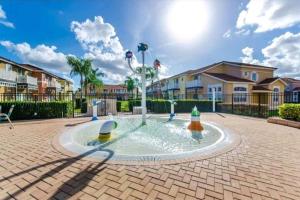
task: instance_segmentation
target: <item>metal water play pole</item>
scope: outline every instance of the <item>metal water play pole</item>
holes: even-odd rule
[[[148,48],[148,45],[143,43],[140,43],[138,46],[138,52],[140,52],[141,50],[142,56],[142,64],[141,71],[134,70],[132,66],[131,65],[133,54],[131,51],[127,51],[126,54],[126,58],[128,62],[128,64],[130,68],[134,73],[139,75],[141,76],[142,88],[142,100],[141,104],[142,108],[142,124],[145,125],[146,123],[146,115],[147,111],[146,104],[146,76],[145,57],[145,52]]]
[[[215,102],[216,96],[215,92],[216,93],[215,89],[216,91],[216,88],[212,88],[213,90],[212,89],[212,94],[213,108],[213,112],[215,112],[215,104],[216,100]]]
[[[146,104],[146,71],[144,63],[145,61],[145,56],[144,52],[146,52],[142,50],[142,72],[141,76],[142,86],[142,103],[141,101],[142,109],[142,123],[143,125],[146,124],[146,115],[147,111]]]

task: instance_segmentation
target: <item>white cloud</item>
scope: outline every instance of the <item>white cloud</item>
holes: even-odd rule
[[[129,68],[125,59],[125,50],[119,39],[116,34],[115,29],[111,24],[105,22],[101,16],[96,16],[93,21],[87,18],[84,22],[73,21],[71,24],[71,29],[75,34],[76,38],[80,43],[85,51],[84,57],[88,58],[93,60],[93,67],[99,67],[106,75],[103,81],[118,82],[123,82],[127,76],[132,74]],[[138,64],[137,60],[133,58],[134,65]]]
[[[240,29],[236,31],[235,34],[237,35],[241,35],[245,36],[250,34],[250,30],[248,29]]]
[[[7,17],[5,11],[3,10],[1,4],[0,7],[0,24],[1,24],[7,27],[11,28],[15,28],[13,23],[8,21],[7,22]]]
[[[14,43],[10,41],[0,41],[0,45],[4,46],[6,49],[16,54],[24,63],[28,63],[42,67],[42,68],[46,68],[54,72],[56,71],[61,73],[63,72],[68,73],[70,72],[70,68],[67,63],[66,56],[66,55],[60,52],[57,52],[57,48],[54,46],[49,46],[42,44],[36,46],[36,47],[32,48],[29,44],[25,42],[17,44]]]
[[[227,38],[231,37],[231,30],[229,29],[223,34],[223,38]]]
[[[254,64],[260,63],[267,66],[277,67],[279,69],[275,72],[280,76],[285,76],[297,78],[300,78],[300,33],[295,34],[287,32],[275,38],[265,47],[261,51],[264,58],[260,61],[253,58],[253,49],[248,47],[247,47],[242,50],[244,57],[241,57],[243,62],[252,63],[256,63]]]
[[[300,33],[295,34],[288,32],[286,32],[286,33],[274,38],[269,45],[262,49],[262,54],[263,54],[265,58],[263,62],[267,65],[278,67],[278,71],[277,72],[283,76],[289,76],[296,77],[300,78]]]
[[[242,57],[241,58],[242,62],[245,63],[255,64],[259,64],[259,60],[253,58],[253,54],[254,52],[253,48],[248,47],[244,47],[246,48],[242,49],[242,52],[244,56]]]
[[[250,0],[245,9],[241,11],[237,20],[236,24],[236,28],[241,29],[249,26],[252,27],[256,27],[255,32],[263,32],[270,31],[276,29],[281,29],[290,27],[300,22],[300,11],[299,13],[300,7],[299,0]]]

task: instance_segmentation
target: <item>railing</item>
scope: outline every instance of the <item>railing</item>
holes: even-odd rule
[[[32,77],[27,75],[19,75],[17,79],[17,82],[20,83],[26,83],[32,85],[37,86],[37,78]]]
[[[61,90],[61,84],[59,82],[55,81],[48,81],[47,83],[47,87],[54,87],[58,90]]]
[[[193,80],[191,81],[187,81],[186,84],[186,88],[190,88],[201,87],[202,85],[201,81],[199,80]]]
[[[17,73],[13,71],[10,71],[0,70],[0,79],[11,81],[16,81],[17,77]]]
[[[179,89],[179,84],[177,83],[169,83],[168,85],[168,89]]]

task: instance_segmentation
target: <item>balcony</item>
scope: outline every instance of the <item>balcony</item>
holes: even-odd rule
[[[5,80],[9,81],[16,82],[17,77],[17,73],[13,71],[10,71],[0,70],[0,78],[1,80]]]
[[[51,80],[53,81],[48,81],[47,83],[47,87],[54,88],[56,88],[56,90],[61,90],[61,84],[58,82],[54,80],[55,81]]]
[[[26,84],[34,86],[37,86],[37,78],[31,76],[25,75],[19,75],[17,79],[17,82],[23,84],[25,83]]]
[[[202,84],[200,80],[194,80],[190,81],[187,81],[186,84],[186,88],[197,88],[202,87]]]
[[[174,83],[176,82],[173,83],[169,83],[168,86],[168,90],[174,90],[179,89],[179,83]]]

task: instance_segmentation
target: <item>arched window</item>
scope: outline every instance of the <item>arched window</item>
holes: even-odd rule
[[[274,87],[273,90],[273,102],[278,103],[279,101],[279,94],[280,90],[279,87]]]

